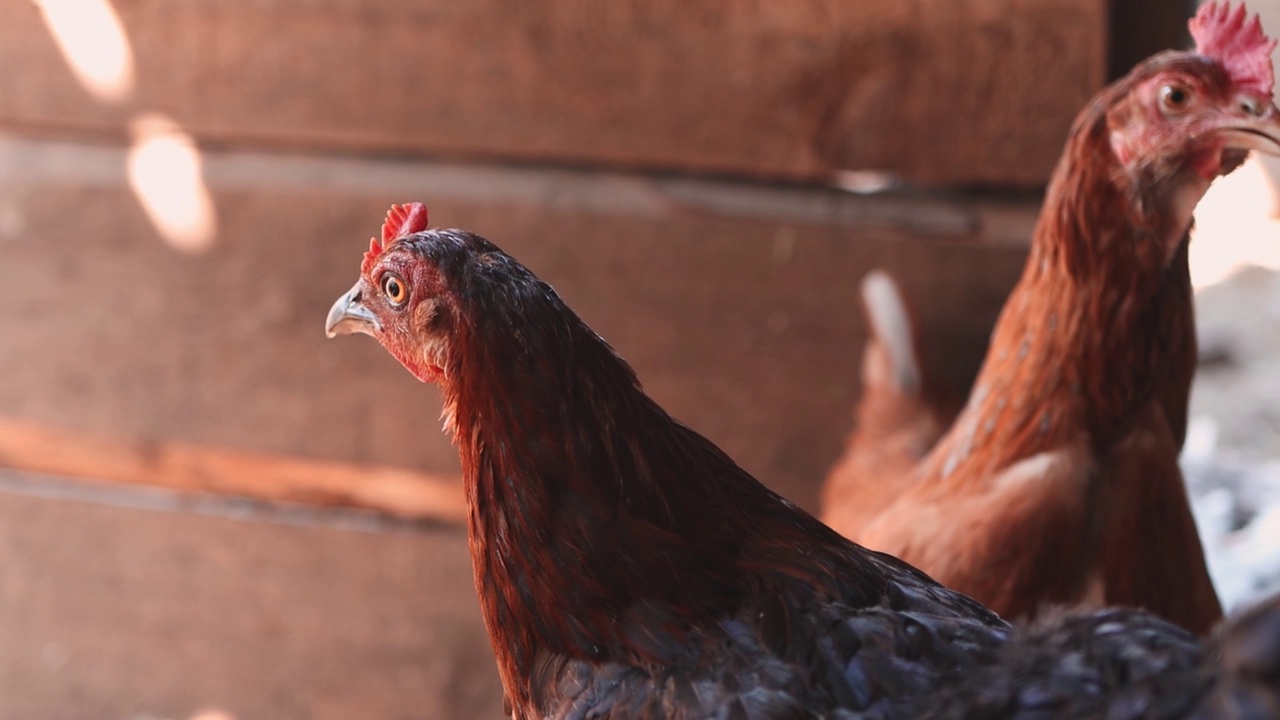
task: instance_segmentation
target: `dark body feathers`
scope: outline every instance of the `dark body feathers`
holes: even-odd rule
[[[1188,633],[1151,616],[1122,610],[1068,619],[1011,638],[1011,627],[971,599],[944,588],[908,564],[849,542],[752,478],[709,441],[671,418],[642,391],[631,368],[538,278],[486,240],[462,231],[428,231],[400,238],[348,297],[375,307],[378,272],[392,267],[412,285],[415,299],[399,312],[379,315],[377,337],[411,369],[427,366],[444,391],[446,424],[460,449],[470,508],[469,531],[478,593],[508,699],[517,718],[723,718],[727,719],[981,717],[1181,717],[1220,694],[1237,697],[1230,679],[1271,699],[1276,681],[1258,670],[1272,645],[1240,655],[1255,659],[1232,671]]]

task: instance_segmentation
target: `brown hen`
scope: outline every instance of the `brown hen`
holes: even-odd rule
[[[1190,23],[1196,50],[1157,54],[1097,95],[1078,117],[1049,185],[1023,276],[1005,305],[968,403],[944,437],[914,466],[900,475],[870,473],[858,439],[829,476],[823,518],[847,537],[910,561],[946,585],[974,597],[1006,617],[1028,617],[1047,604],[1121,605],[1142,607],[1203,635],[1221,616],[1176,459],[1186,431],[1188,393],[1197,357],[1187,249],[1193,210],[1213,179],[1234,170],[1252,149],[1280,155],[1280,113],[1272,103],[1271,41],[1243,9],[1208,3]],[[904,428],[900,407],[890,422]]]

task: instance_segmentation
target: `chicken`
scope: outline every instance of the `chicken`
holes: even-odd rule
[[[1001,676],[1022,656],[1010,644],[1011,628],[996,615],[891,556],[863,549],[760,484],[707,439],[674,420],[644,393],[633,370],[559,298],[553,289],[492,243],[462,230],[429,230],[423,205],[393,206],[379,238],[372,241],[355,286],[334,304],[325,322],[328,336],[362,332],[373,336],[418,379],[441,386],[444,424],[459,451],[468,503],[468,530],[476,587],[507,700],[516,719],[736,719],[960,717],[966,707],[996,705],[1010,717],[1038,717],[1048,696],[1065,717],[1149,712],[1151,717],[1181,717],[1246,680],[1191,634],[1153,617],[1122,611],[1061,624],[1055,636],[1018,639],[1019,647],[1057,659],[1025,682],[1046,691],[995,698],[966,686],[984,668]],[[1272,700],[1280,690],[1273,676],[1262,677],[1259,697]],[[1178,703],[1157,694],[1179,678]],[[1280,639],[1265,636],[1261,651],[1280,653]],[[1263,615],[1280,624],[1280,605]]]
[[[1275,45],[1243,8],[1207,3],[1190,23],[1197,50],[1157,54],[1096,96],[1078,117],[1050,183],[1023,274],[1001,313],[968,403],[943,438],[915,465],[897,475],[871,471],[883,459],[862,457],[867,442],[856,439],[828,477],[822,518],[843,534],[869,547],[902,557],[949,587],[970,595],[1006,617],[1025,618],[1052,604],[1141,606],[1202,635],[1221,617],[1221,608],[1208,573],[1177,460],[1186,431],[1188,395],[1197,357],[1187,253],[1192,212],[1213,179],[1233,171],[1251,150],[1280,154],[1280,113],[1273,104],[1270,52]],[[872,432],[880,419],[897,429],[919,422],[920,408],[882,403],[877,418],[864,411],[858,433]]]
[[[995,662],[975,670],[962,682],[935,690],[924,718],[983,718],[987,720],[1026,718],[1192,718],[1196,720],[1248,720],[1280,717],[1280,697],[1276,691],[1280,676],[1280,597],[1274,597],[1223,622],[1210,642],[1202,644],[1185,635],[1170,632],[1172,626],[1152,615],[1125,609],[1109,609],[1089,614],[1059,615],[1048,613],[1029,628],[1019,630],[1000,652]]]
[[[882,271],[873,271],[862,280],[861,292],[871,332],[862,360],[862,394],[855,412],[855,429],[843,454],[836,464],[823,488],[822,505],[829,510],[822,520],[835,529],[847,535],[853,530],[844,526],[845,517],[837,511],[845,505],[844,493],[853,491],[864,515],[869,515],[893,501],[893,495],[886,492],[867,498],[855,480],[859,478],[899,477],[910,473],[942,436],[961,408],[928,382],[909,310],[898,287],[889,275]],[[879,502],[877,508],[866,507],[868,502]]]

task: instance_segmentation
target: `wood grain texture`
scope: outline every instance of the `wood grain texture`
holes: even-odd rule
[[[0,101],[0,124],[49,132],[123,135],[128,121],[142,111],[169,113],[200,139],[238,145],[515,160],[823,181],[842,169],[888,171],[924,185],[984,184],[1037,185],[1045,181],[1075,111],[1105,80],[1107,55],[1106,0],[920,0],[898,3],[801,0],[768,3],[749,0],[627,0],[605,3],[583,0],[449,2],[445,0],[278,0],[254,2],[132,0],[116,3],[137,71],[133,91],[119,101],[97,101],[75,81],[34,3],[10,3],[0,10],[0,67],[11,68]]]
[[[405,470],[246,453],[169,441],[142,441],[78,432],[11,418],[0,418],[0,467],[100,481],[159,486],[173,489],[235,495],[258,499],[328,506],[347,506],[371,509],[400,517],[462,523],[466,515],[461,479],[440,477]]]
[[[1186,24],[1198,5],[1197,0],[1111,0],[1109,12],[1110,38],[1109,42],[1108,81],[1125,76],[1137,63],[1158,52],[1172,48],[1190,47],[1191,43]]]
[[[421,528],[415,531],[357,532],[320,525],[286,525],[180,512],[162,512],[0,493],[0,564],[3,568],[3,611],[0,615],[0,717],[84,720],[95,718],[308,718],[312,720],[419,718],[502,718],[502,693],[476,599],[465,531],[452,527]],[[0,471],[0,483],[9,482],[13,474]]]

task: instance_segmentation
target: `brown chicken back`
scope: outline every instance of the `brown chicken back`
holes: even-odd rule
[[[896,498],[891,485],[878,494],[869,495],[861,484],[864,479],[885,478],[891,483],[913,471],[951,425],[961,408],[931,384],[921,354],[910,308],[893,278],[882,270],[870,272],[861,282],[861,295],[871,333],[862,356],[862,393],[854,412],[855,428],[823,487],[822,520],[841,534],[852,538],[858,530],[858,521],[879,512]],[[849,504],[859,507],[860,513],[843,512]]]

